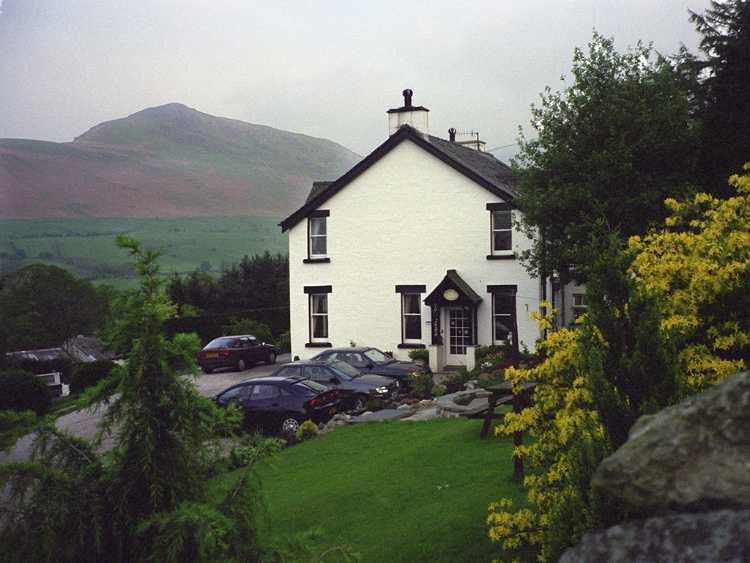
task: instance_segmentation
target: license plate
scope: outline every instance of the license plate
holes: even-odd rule
[[[218,353],[207,353],[206,356],[206,358],[216,358],[218,357]]]

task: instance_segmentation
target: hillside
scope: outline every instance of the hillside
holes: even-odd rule
[[[332,141],[211,115],[175,103],[143,110],[125,118],[98,124],[69,144],[17,139],[0,139],[0,219],[115,217],[282,216],[302,203],[313,180],[336,178],[350,168],[360,157]]]

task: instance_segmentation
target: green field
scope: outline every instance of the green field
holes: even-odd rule
[[[141,241],[146,247],[161,249],[162,255],[160,262],[164,274],[189,272],[201,267],[209,272],[220,272],[223,266],[237,262],[245,255],[259,254],[267,251],[286,254],[287,250],[286,238],[278,227],[279,217],[191,217],[172,219],[144,219],[138,218],[31,220],[0,220],[0,271],[8,271],[33,263],[43,262],[64,267],[77,276],[126,288],[135,283],[125,253],[116,247],[114,240],[117,233],[125,233]]]
[[[268,528],[264,533],[283,543],[283,538],[319,527],[322,531],[318,552],[337,545],[347,545],[361,554],[364,562],[439,562],[452,563],[489,561],[502,555],[500,548],[488,542],[485,522],[488,504],[501,498],[512,498],[515,504],[523,505],[523,495],[519,486],[512,482],[512,443],[507,437],[479,439],[481,420],[438,419],[427,422],[370,423],[347,426],[283,451],[276,462],[259,472],[268,513]],[[233,473],[212,482],[216,498],[223,498],[222,492],[229,489],[239,473]]]

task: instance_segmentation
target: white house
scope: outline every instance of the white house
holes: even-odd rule
[[[519,253],[530,246],[531,241],[514,226],[515,181],[510,168],[485,151],[483,141],[456,142],[454,129],[447,140],[428,134],[428,108],[411,105],[412,91],[404,90],[404,106],[388,110],[390,137],[335,182],[315,182],[305,204],[281,222],[281,228],[289,234],[291,344],[293,357],[308,358],[329,346],[369,345],[393,352],[396,357],[405,359],[410,349],[428,347],[433,370],[449,365],[473,365],[473,346],[506,343],[532,348],[540,333],[530,314],[539,308],[540,282],[528,274],[518,259]]]

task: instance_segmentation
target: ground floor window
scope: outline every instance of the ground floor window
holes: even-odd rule
[[[421,313],[422,307],[422,295],[425,291],[425,285],[396,285],[396,293],[400,294],[401,304],[401,328],[402,342],[399,347],[404,348],[425,347],[421,342],[422,338],[422,317]]]
[[[492,295],[492,335],[493,343],[497,345],[509,344],[513,344],[513,336],[515,332],[516,322],[516,286],[489,286],[488,290]]]
[[[402,305],[403,339],[405,343],[421,341],[421,306],[420,299],[421,295],[418,293],[404,293],[402,296]]]
[[[324,344],[331,346],[327,342],[329,338],[328,318],[329,312],[329,295],[331,292],[331,286],[308,286],[303,289],[308,294],[309,302],[309,342],[308,346],[314,346]]]
[[[311,336],[313,341],[328,340],[328,294],[311,294],[310,297]]]

